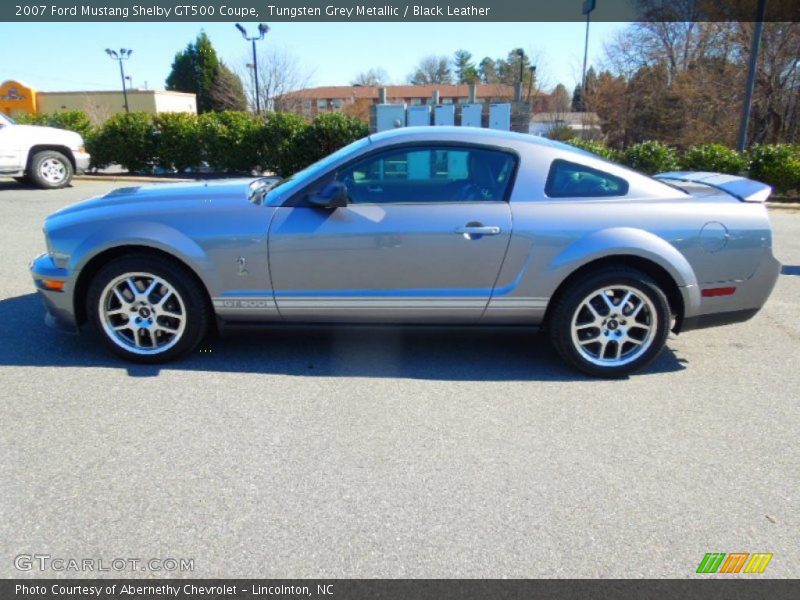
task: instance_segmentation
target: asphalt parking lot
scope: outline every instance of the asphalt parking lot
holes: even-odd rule
[[[800,318],[800,210],[772,210],[777,255],[785,268],[765,310],[748,323],[670,337],[669,349],[644,373],[622,381],[589,380],[565,368],[542,337],[511,330],[280,329],[211,341],[191,359],[161,367],[132,366],[111,357],[87,336],[70,336],[47,329],[26,268],[31,257],[44,250],[42,219],[58,207],[123,184],[78,182],[65,191],[36,191],[0,178],[0,386],[0,576],[94,576],[98,573],[19,572],[13,562],[20,553],[69,558],[194,558],[194,571],[169,573],[170,577],[692,577],[705,552],[769,552],[775,555],[763,577],[796,577],[800,558]],[[123,576],[165,575],[122,571]]]

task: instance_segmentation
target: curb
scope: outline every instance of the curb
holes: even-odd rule
[[[199,181],[199,179],[173,178],[126,175],[123,174],[118,176],[112,175],[77,175],[73,177],[74,180],[98,182],[107,182],[111,183],[122,182],[147,183],[174,183]]]

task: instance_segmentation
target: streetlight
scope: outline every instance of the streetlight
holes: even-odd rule
[[[529,104],[531,102],[531,98],[533,83],[535,78],[536,70],[536,66],[534,65],[529,66],[530,76],[528,93],[527,95]]]
[[[245,40],[252,42],[253,69],[254,85],[254,92],[256,104],[256,113],[260,115],[260,98],[258,80],[256,46],[255,42],[263,39],[269,30],[269,26],[261,22],[258,26],[259,36],[248,37],[246,30],[241,24],[237,23],[235,26],[240,32]]]
[[[586,112],[586,77],[588,52],[590,17],[591,12],[596,9],[596,0],[584,0],[583,4],[582,11],[586,16],[586,24],[585,45],[581,84],[581,112]]]
[[[522,102],[522,90],[524,74],[524,60],[525,54],[523,48],[519,48],[513,51],[519,58],[519,80],[515,88],[515,102]]]
[[[122,61],[128,59],[132,53],[132,50],[123,48],[118,51],[112,50],[107,48],[105,51],[110,58],[119,62],[120,72],[126,113],[129,112],[129,108],[127,92],[125,80],[126,80]]]
[[[740,152],[744,151],[747,145],[747,138],[749,123],[750,113],[752,105],[752,97],[754,92],[759,50],[762,35],[766,4],[766,0],[759,0],[757,8],[757,15],[753,33],[749,60],[748,75],[743,103],[737,147]]]

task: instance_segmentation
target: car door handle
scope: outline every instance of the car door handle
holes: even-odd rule
[[[497,235],[501,233],[501,228],[498,226],[470,225],[456,228],[455,233],[467,236],[480,235]]]

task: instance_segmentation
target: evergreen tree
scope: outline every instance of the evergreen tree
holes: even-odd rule
[[[486,57],[479,62],[478,73],[480,80],[485,84],[493,84],[498,82],[497,70],[496,67],[495,62],[491,57]]]
[[[190,43],[183,51],[176,53],[171,72],[166,81],[166,89],[196,94],[198,113],[230,109],[235,106],[242,110],[247,106],[241,82],[238,77],[220,61],[206,33],[201,31],[194,43]]]
[[[456,81],[459,84],[471,83],[477,80],[478,76],[478,72],[473,62],[471,53],[463,49],[459,49],[454,54],[453,63]]]
[[[218,71],[212,81],[209,91],[212,106],[212,110],[217,111],[229,110],[242,111],[247,110],[247,103],[242,82],[238,76],[222,62],[220,62]]]
[[[582,86],[581,84],[577,84],[574,89],[572,97],[571,107],[573,112],[585,112],[585,105]]]

